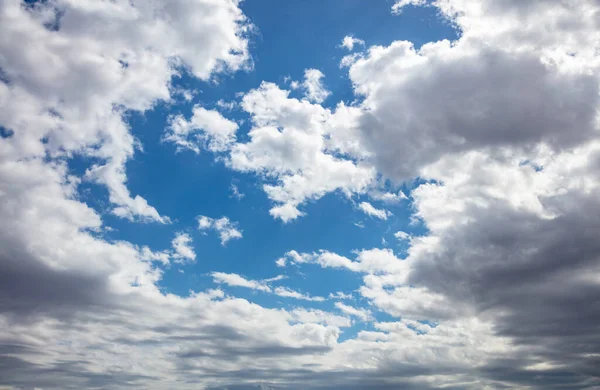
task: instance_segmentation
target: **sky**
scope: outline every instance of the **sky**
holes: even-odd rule
[[[0,0],[0,335],[0,389],[459,389],[600,389],[600,81],[600,3],[595,0],[293,0],[284,2],[272,0]]]

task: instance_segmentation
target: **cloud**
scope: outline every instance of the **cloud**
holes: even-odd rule
[[[245,195],[245,194],[241,192],[236,184],[232,183],[230,186],[231,196],[239,200],[243,198]]]
[[[352,152],[359,156],[360,150],[348,121],[352,122],[358,112],[356,109],[340,104],[334,113],[318,105],[288,97],[290,93],[273,84],[263,82],[260,87],[245,94],[242,100],[242,108],[251,115],[253,126],[248,135],[250,141],[232,145],[228,166],[237,171],[254,172],[268,179],[276,179],[275,184],[266,184],[262,187],[275,205],[269,212],[286,223],[305,214],[297,208],[309,199],[318,199],[328,192],[339,190],[348,195],[356,192],[363,193],[376,176],[371,166],[360,161],[344,158],[340,153]]]
[[[264,279],[265,282],[271,282],[283,280],[289,278],[285,275],[278,275],[272,278]]]
[[[267,285],[265,281],[255,281],[246,279],[239,275],[235,274],[230,274],[218,272],[214,272],[211,274],[215,283],[222,283],[226,284],[230,286],[241,287],[267,292],[272,292],[271,288]]]
[[[154,252],[150,250],[147,246],[146,246],[141,249],[140,257],[142,260],[149,261],[157,261],[167,266],[171,263],[170,262],[171,254],[167,251]]]
[[[236,1],[156,2],[40,2],[32,5],[6,0],[0,2],[0,64],[3,80],[0,84],[0,124],[3,128],[0,159],[0,253],[0,372],[3,384],[18,388],[259,388],[260,381],[274,387],[366,389],[598,388],[598,297],[600,145],[598,138],[598,2],[436,0],[433,6],[462,32],[457,42],[433,42],[417,49],[403,40],[372,48],[349,66],[349,76],[362,103],[328,110],[307,100],[290,99],[287,91],[267,83],[244,95],[241,106],[252,118],[249,139],[228,145],[228,167],[257,174],[279,217],[298,218],[302,204],[332,192],[370,194],[379,178],[397,184],[412,183],[411,207],[428,232],[412,238],[405,259],[386,249],[357,250],[352,259],[329,251],[306,253],[291,251],[277,261],[280,266],[316,265],[361,275],[360,298],[392,318],[340,339],[347,317],[307,308],[269,309],[214,289],[182,296],[161,292],[163,269],[176,249],[157,252],[126,242],[103,239],[103,218],[77,195],[83,178],[106,185],[113,212],[129,219],[169,222],[142,198],[129,193],[125,168],[137,145],[123,117],[131,110],[142,112],[171,97],[170,80],[183,66],[200,79],[247,66],[246,21]],[[320,298],[232,274],[217,274],[223,284],[245,284],[285,296],[315,301]],[[79,154],[94,161],[85,177],[74,177],[66,159]]]
[[[358,318],[362,320],[363,321],[368,321],[372,320],[371,312],[369,310],[363,309],[357,309],[357,308],[346,305],[340,302],[336,302],[335,307],[344,313]]]
[[[287,287],[279,286],[273,288],[268,284],[275,281],[279,281],[285,278],[284,276],[280,275],[276,277],[262,280],[261,281],[249,280],[237,274],[232,274],[217,272],[211,274],[215,283],[222,283],[231,286],[242,287],[274,294],[283,297],[301,300],[321,302],[325,300],[325,298],[317,296],[314,297],[291,289]]]
[[[176,145],[178,150],[189,149],[196,153],[200,152],[200,144],[204,143],[206,149],[212,152],[221,152],[226,151],[235,140],[238,127],[236,123],[225,118],[218,112],[214,110],[208,110],[200,106],[193,107],[193,117],[188,121],[182,115],[177,115],[170,118],[168,127],[163,137],[163,142],[170,142]]]
[[[410,242],[411,236],[410,234],[403,231],[396,231],[398,232],[394,233],[394,237],[398,239],[399,240],[409,240]]]
[[[325,300],[325,298],[318,296],[312,296],[295,291],[289,288],[281,286],[274,289],[274,293],[279,296],[309,301],[321,302]]]
[[[377,169],[387,177],[399,181],[408,180],[419,175],[424,167],[442,158],[475,150],[488,151],[501,158],[504,152],[534,153],[536,148],[547,147],[556,152],[573,147],[595,137],[598,95],[592,62],[585,62],[587,48],[574,43],[561,46],[551,43],[535,46],[527,33],[521,41],[515,37],[522,29],[509,7],[505,10],[484,2],[480,5],[491,13],[505,12],[497,16],[507,28],[493,37],[489,28],[478,30],[472,23],[471,17],[479,23],[484,18],[475,2],[464,1],[455,3],[439,2],[440,9],[447,15],[461,15],[456,21],[464,25],[463,36],[456,42],[442,41],[429,43],[417,50],[408,41],[397,41],[386,47],[378,46],[371,47],[367,56],[359,59],[350,67],[349,74],[357,92],[364,97],[365,114],[360,120],[363,145],[372,152]],[[559,11],[570,21],[575,16],[561,8],[544,5],[523,12],[537,10],[544,16]],[[555,59],[556,51],[581,53],[577,60],[572,60],[566,55]],[[577,23],[581,28],[580,34],[595,34],[585,24]],[[532,33],[540,28],[531,20]],[[572,32],[567,32],[564,42],[568,42]],[[559,39],[553,32],[548,39]],[[404,110],[394,110],[400,104]],[[576,131],[563,131],[573,127]]]
[[[322,103],[331,93],[323,86],[322,79],[324,78],[324,74],[320,71],[316,69],[306,69],[304,74],[305,78],[302,85],[305,91],[305,97],[310,101],[316,103]]]
[[[190,244],[192,243],[192,239],[190,235],[185,233],[178,233],[172,241],[173,252],[172,256],[176,264],[177,263],[194,262],[196,259],[196,254],[193,248]]]
[[[350,51],[354,50],[354,46],[357,45],[364,46],[365,44],[364,40],[355,37],[351,35],[349,35],[344,37],[341,44],[340,43],[340,47],[344,48]]]
[[[422,6],[427,4],[427,0],[396,0],[395,4],[393,5],[391,10],[393,14],[398,15],[402,14],[403,8],[404,8],[410,5],[415,6]]]
[[[16,0],[5,0],[1,5],[2,35],[6,38],[0,45],[2,56],[0,64],[5,82],[0,83],[0,102],[4,110],[0,117],[0,125],[15,132],[16,136],[3,140],[6,144],[5,155],[13,161],[20,159],[59,159],[76,154],[93,161],[84,178],[106,186],[114,215],[132,220],[169,223],[167,216],[162,216],[141,195],[132,195],[127,187],[126,163],[140,146],[129,131],[125,116],[130,111],[144,112],[158,103],[171,100],[171,80],[183,65],[198,78],[206,81],[217,72],[240,70],[248,65],[248,43],[244,36],[250,27],[235,1],[227,1],[215,7],[208,1],[189,2],[177,1],[166,4],[157,1],[108,3],[99,5],[88,2],[81,3],[63,0],[25,5]],[[197,22],[200,20],[218,21],[215,25]],[[97,28],[100,24],[111,28]]]
[[[314,323],[335,326],[340,328],[353,326],[351,320],[348,318],[336,315],[321,310],[313,309],[309,309],[297,308],[292,311],[292,313],[298,320],[303,323]]]
[[[403,191],[393,192],[383,192],[378,190],[374,190],[369,193],[369,197],[375,200],[387,203],[394,204],[408,199],[407,195]]]
[[[380,219],[385,220],[389,219],[387,218],[392,215],[388,210],[382,209],[378,209],[371,205],[370,203],[366,202],[361,202],[358,206],[359,209],[365,213],[371,216]]]
[[[299,253],[294,250],[288,252],[282,257],[275,262],[280,267],[284,267],[290,264],[300,265],[305,264],[316,264],[324,268],[329,268],[346,269],[353,272],[372,274],[386,274],[401,283],[405,282],[411,267],[411,262],[396,257],[392,250],[373,248],[375,249],[356,251],[357,259],[353,260],[335,253],[323,250],[319,252],[309,253]]]
[[[209,217],[203,216],[197,216],[198,224],[198,229],[202,231],[209,230],[215,230],[219,234],[222,246],[224,245],[229,241],[234,239],[238,239],[242,238],[242,231],[238,227],[236,222],[232,222],[226,217],[222,217],[218,219],[214,219]]]
[[[333,293],[330,293],[329,295],[329,299],[343,299],[341,300],[347,299],[351,299],[353,298],[352,294],[348,294],[343,292],[337,292]]]

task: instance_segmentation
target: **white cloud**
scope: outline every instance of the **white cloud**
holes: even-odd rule
[[[212,272],[212,276],[215,283],[222,283],[231,286],[243,287],[268,293],[271,293],[283,297],[309,301],[321,302],[325,300],[325,298],[301,293],[284,286],[278,286],[273,288],[268,284],[275,281],[279,281],[285,278],[284,276],[280,275],[276,277],[262,280],[259,281],[247,279],[237,274],[216,272]]]
[[[157,261],[165,265],[170,265],[170,260],[171,254],[167,251],[154,252],[150,250],[151,249],[146,246],[141,249],[140,254],[140,259],[147,261]]]
[[[409,261],[400,259],[394,255],[393,251],[389,249],[375,249],[356,251],[357,260],[352,260],[338,254],[324,250],[317,253],[299,253],[293,250],[288,252],[281,258],[276,261],[278,266],[284,267],[290,264],[300,265],[305,264],[316,264],[324,268],[331,268],[346,269],[353,272],[375,274],[386,274],[392,280],[401,284],[405,282],[411,269],[411,264]]]
[[[354,307],[346,305],[341,302],[336,302],[335,307],[344,313],[358,318],[362,321],[370,321],[373,319],[370,311],[366,309],[358,309]]]
[[[196,253],[191,245],[192,239],[190,235],[185,233],[177,233],[175,237],[172,241],[173,252],[172,257],[176,263],[180,263],[193,262],[196,260]]]
[[[231,111],[232,110],[238,106],[237,102],[235,101],[228,101],[230,102],[225,101],[222,99],[221,99],[216,102],[216,106],[223,110]]]
[[[216,219],[204,216],[197,216],[198,224],[198,229],[202,231],[209,230],[215,230],[219,235],[222,245],[224,245],[229,241],[233,239],[238,239],[242,238],[242,231],[238,227],[236,222],[230,221],[227,217],[223,217]]]
[[[358,206],[360,210],[367,214],[371,216],[380,219],[385,220],[389,219],[387,218],[393,214],[387,210],[383,209],[378,209],[374,207],[374,206],[367,202],[361,202]]]
[[[340,328],[353,326],[351,320],[345,317],[340,316],[325,312],[321,310],[313,309],[296,308],[292,312],[295,318],[299,321],[303,323],[314,323],[335,326]]]
[[[325,300],[325,298],[318,296],[312,296],[298,292],[289,288],[280,286],[274,289],[274,293],[279,296],[309,301],[321,302]]]
[[[306,69],[304,76],[305,78],[302,85],[305,91],[305,97],[310,101],[316,103],[322,103],[331,93],[323,86],[322,79],[324,78],[324,74],[320,71],[316,69]]]
[[[369,193],[369,197],[375,200],[387,203],[393,203],[391,204],[402,202],[400,201],[409,199],[403,191],[393,192],[383,192],[378,190],[374,190]]]
[[[356,109],[339,105],[334,113],[308,101],[289,98],[289,91],[282,90],[274,84],[262,83],[259,89],[250,91],[243,97],[242,108],[251,115],[254,126],[248,134],[250,141],[243,143],[236,143],[231,150],[229,165],[232,169],[245,172],[254,172],[277,180],[275,184],[262,186],[269,198],[277,204],[270,211],[273,216],[287,222],[305,214],[297,208],[309,199],[317,199],[329,192],[340,190],[347,195],[356,192],[364,192],[375,177],[372,167],[359,160],[355,161],[334,155],[336,152],[360,154],[360,148],[352,135],[353,127],[348,125],[357,113]]]
[[[364,57],[363,53],[361,52],[355,52],[357,53],[352,53],[345,56],[341,59],[339,66],[340,69],[347,68],[351,67],[357,60]]]
[[[357,45],[364,46],[365,44],[364,40],[355,37],[351,35],[349,35],[344,37],[341,44],[340,43],[340,47],[344,48],[350,51],[354,50],[354,46]]]
[[[394,237],[398,239],[399,240],[409,240],[411,239],[411,235],[410,234],[403,231],[396,231],[398,232],[394,233]]]
[[[348,294],[343,292],[336,292],[334,293],[330,293],[329,295],[329,299],[340,299],[344,300],[351,299],[353,298],[352,294]]]
[[[533,388],[594,386],[598,344],[596,308],[588,303],[599,296],[598,269],[600,225],[598,111],[598,2],[579,0],[570,4],[552,1],[438,0],[434,5],[462,31],[459,41],[433,43],[416,50],[404,41],[373,48],[350,66],[350,77],[365,103],[330,111],[305,101],[291,99],[280,89],[262,86],[258,95],[268,92],[283,99],[256,99],[251,113],[254,129],[247,147],[231,163],[278,181],[269,197],[292,215],[302,203],[330,192],[369,193],[377,176],[398,182],[422,178],[410,195],[416,215],[427,228],[427,235],[412,238],[405,261],[384,249],[358,251],[354,260],[330,252],[288,253],[277,264],[311,264],[362,273],[361,296],[375,308],[401,320],[373,324],[375,328],[340,341],[340,328],[349,322],[336,314],[306,309],[270,309],[212,290],[183,297],[162,293],[159,284],[169,252],[154,252],[123,241],[106,241],[97,234],[103,228],[101,216],[78,198],[78,178],[70,176],[65,157],[74,152],[101,160],[87,176],[105,184],[119,216],[167,221],[145,201],[128,193],[124,168],[136,145],[123,120],[124,109],[143,111],[170,97],[169,81],[178,58],[197,76],[208,80],[215,70],[241,67],[248,50],[235,47],[245,23],[236,1],[158,2],[115,2],[69,1],[41,2],[32,9],[14,1],[0,1],[0,66],[11,83],[0,82],[0,124],[14,133],[0,143],[0,218],[0,260],[0,338],[10,347],[0,377],[11,386],[30,388],[230,388],[253,385],[258,378],[276,386],[364,388]],[[255,146],[268,127],[278,128],[288,142]],[[267,283],[224,274],[223,283],[246,283],[258,290]],[[55,21],[54,5],[63,10],[59,31],[48,31],[43,23]],[[369,171],[357,181],[338,171],[343,165],[352,174]],[[282,288],[279,293],[313,300],[318,298]],[[335,167],[318,177],[324,165]],[[284,178],[296,177],[285,187]]]
[[[236,184],[233,183],[230,185],[231,197],[235,198],[239,200],[243,198],[245,195],[245,194],[241,192]]]
[[[25,6],[16,0],[5,0],[0,6],[0,21],[3,39],[0,44],[2,74],[9,83],[0,83],[1,125],[18,135],[6,140],[5,155],[11,159],[60,158],[74,154],[94,158],[97,162],[89,168],[85,177],[107,186],[114,214],[131,220],[169,222],[169,218],[162,216],[140,195],[132,195],[126,186],[125,163],[134,156],[137,142],[131,134],[124,117],[127,111],[145,112],[159,102],[171,100],[171,78],[178,73],[178,66],[186,66],[198,78],[208,80],[215,72],[242,69],[248,62],[247,40],[243,36],[250,27],[236,2],[226,1],[216,6],[207,0],[194,2],[174,1],[167,4],[158,1],[138,2],[120,1],[108,3],[80,2],[62,0]],[[56,24],[54,29],[47,28],[51,24]]]
[[[168,127],[162,141],[174,143],[177,146],[178,150],[189,149],[199,154],[203,142],[207,150],[214,152],[221,152],[226,151],[235,140],[238,127],[236,123],[225,118],[218,112],[214,110],[208,110],[200,106],[195,106],[193,110],[193,117],[188,121],[181,114],[170,118]]]
[[[393,5],[391,10],[393,14],[398,15],[402,13],[403,9],[404,8],[410,5],[417,6],[422,6],[426,4],[427,4],[427,0],[396,0],[395,4]]]
[[[264,279],[265,282],[271,282],[283,280],[289,278],[285,275],[277,275],[277,276],[270,278]]]
[[[225,273],[218,272],[214,272],[211,274],[215,283],[222,283],[226,284],[230,286],[243,287],[251,289],[256,290],[267,292],[272,292],[272,290],[264,281],[260,281],[248,280],[237,274]]]

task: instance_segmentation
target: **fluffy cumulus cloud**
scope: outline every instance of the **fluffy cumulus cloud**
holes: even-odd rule
[[[350,35],[343,37],[340,47],[344,48],[350,51],[354,50],[354,47],[357,45],[362,46],[366,45],[365,44],[364,40],[355,37],[351,35]]]
[[[174,261],[182,263],[185,262],[192,262],[196,260],[196,254],[192,246],[192,239],[190,235],[185,233],[178,233],[172,241],[173,251],[172,257],[176,260]]]
[[[172,262],[195,260],[188,233],[177,233],[169,249],[156,251],[124,241],[107,240],[101,215],[81,200],[77,186],[89,179],[105,186],[113,214],[136,221],[170,222],[142,197],[127,190],[126,164],[140,145],[127,129],[126,112],[142,112],[172,97],[171,78],[184,69],[201,81],[248,67],[247,21],[235,0],[93,2],[60,0],[25,4],[15,0],[0,0],[0,218],[0,353],[0,385],[13,389],[148,388],[190,388],[424,389],[444,387],[466,389],[590,389],[599,388],[600,206],[600,109],[600,4],[595,0],[550,1],[477,0],[396,1],[392,11],[399,14],[407,6],[430,5],[461,32],[457,41],[430,42],[418,48],[406,40],[372,47],[345,63],[358,103],[321,106],[327,96],[320,71],[306,75],[303,98],[290,97],[291,92],[267,81],[242,95],[239,108],[251,117],[248,136],[236,138],[237,125],[219,113],[196,106],[191,116],[172,117],[164,138],[178,147],[216,151],[230,169],[255,174],[272,204],[271,215],[286,222],[302,216],[302,205],[336,191],[350,197],[359,194],[390,205],[410,200],[414,219],[426,227],[424,234],[395,233],[409,244],[404,257],[389,249],[358,249],[349,256],[327,251],[288,251],[276,263],[290,272],[310,267],[348,273],[360,280],[353,303],[334,301],[353,297],[330,290],[330,300],[284,286],[284,277],[253,280],[234,273],[208,272],[219,288],[180,296],[163,292],[158,283]],[[267,308],[224,292],[237,287],[320,307]],[[242,235],[233,221],[200,216],[199,229],[217,231],[223,244]],[[69,170],[68,158],[81,155],[92,163],[79,177]],[[382,180],[397,188],[408,182],[415,184],[409,195],[378,188]],[[370,325],[345,336],[344,330],[359,321]]]
[[[175,144],[178,150],[189,149],[198,154],[201,149],[200,145],[204,144],[206,149],[215,152],[221,152],[227,150],[230,144],[235,141],[235,134],[238,128],[236,123],[225,118],[218,112],[214,110],[208,110],[200,106],[195,106],[193,110],[193,114],[190,120],[186,120],[183,116],[179,115],[171,117],[169,126],[163,138],[164,142],[170,142]]]
[[[365,192],[375,178],[375,172],[371,165],[363,162],[363,153],[357,140],[353,135],[356,130],[354,126],[359,110],[340,103],[333,112],[305,99],[301,100],[289,97],[290,91],[280,89],[277,85],[264,82],[260,87],[245,94],[242,100],[242,108],[251,115],[253,127],[248,134],[250,141],[233,145],[230,154],[229,164],[232,169],[260,174],[267,179],[275,179],[274,183],[262,186],[269,198],[277,204],[269,211],[275,217],[287,222],[303,215],[298,207],[308,200],[317,199],[329,192],[340,191],[348,195]],[[356,157],[345,157],[341,154],[351,154]]]
[[[322,103],[330,94],[323,84],[322,79],[324,78],[324,74],[320,71],[316,69],[306,69],[305,72],[305,79],[301,86],[306,90],[304,95],[309,101],[317,103]]]
[[[205,216],[197,216],[198,226],[199,231],[214,230],[218,233],[222,245],[224,245],[229,241],[235,239],[240,239],[243,237],[242,232],[238,227],[238,223],[230,221],[228,217],[223,217],[216,219]]]
[[[42,159],[48,156],[55,159],[75,155],[90,157],[96,162],[88,168],[85,178],[106,185],[115,215],[126,218],[168,222],[168,218],[163,216],[140,195],[133,196],[127,188],[126,163],[133,155],[138,144],[131,134],[123,116],[127,110],[144,112],[158,102],[171,100],[170,80],[184,65],[197,77],[208,80],[215,71],[240,69],[248,64],[247,40],[243,37],[250,28],[235,1],[226,1],[219,5],[210,0],[192,2],[177,1],[164,4],[159,1],[76,2],[72,1],[33,2],[23,3],[17,0],[6,0],[1,3],[0,15],[2,28],[0,68],[5,82],[0,83],[0,103],[3,107],[0,124],[15,135],[5,140],[2,154],[5,161]],[[198,20],[219,21],[215,23],[199,23]]]

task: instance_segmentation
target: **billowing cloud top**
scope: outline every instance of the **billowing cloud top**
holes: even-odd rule
[[[42,1],[0,0],[0,388],[17,389],[188,389],[423,389],[447,387],[465,389],[600,389],[600,64],[600,3],[595,0],[403,0],[381,5],[390,23],[426,23],[455,31],[438,37],[426,27],[409,35],[368,22],[368,9],[341,14],[358,23],[329,38],[309,30],[333,33],[339,27],[308,24],[292,46],[279,35],[292,28],[263,16],[298,14],[261,8],[235,0],[188,0]],[[293,60],[275,51],[283,43],[298,57]],[[321,52],[322,41],[330,45],[331,53]]]

